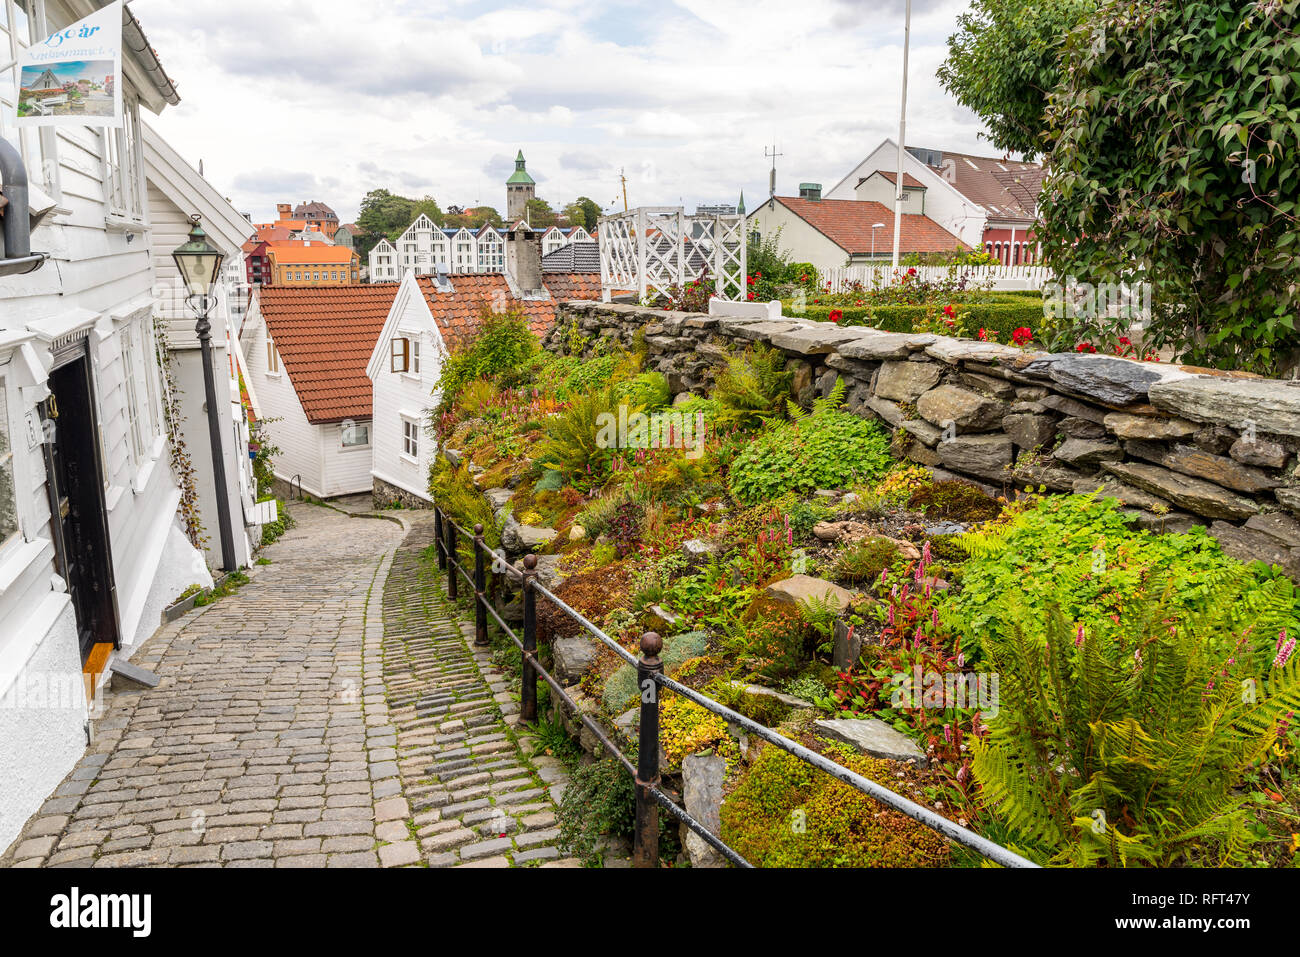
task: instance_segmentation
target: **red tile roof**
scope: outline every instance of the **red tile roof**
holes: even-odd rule
[[[877,254],[891,249],[894,225],[893,212],[887,207],[874,201],[821,199],[817,200],[789,197],[774,197],[776,201],[804,220],[852,255],[870,254],[872,247],[872,224],[883,223],[885,228],[876,230],[875,250]],[[966,246],[957,237],[926,216],[904,213],[902,221],[901,252],[942,252]]]
[[[317,424],[372,418],[372,384],[365,371],[400,286],[391,283],[383,284],[323,287],[261,287],[257,294],[270,335],[310,423]]]
[[[346,286],[304,287],[261,287],[258,293],[261,311],[286,371],[310,422],[316,424],[369,419],[372,415],[372,385],[365,371],[400,286],[397,282]],[[548,273],[542,279],[552,295],[552,300],[515,300],[503,273],[451,275],[452,292],[438,292],[433,276],[416,277],[442,336],[450,348],[459,349],[472,340],[481,327],[485,310],[519,307],[528,318],[531,330],[541,337],[555,325],[557,304],[571,299],[600,299],[600,274]]]
[[[933,168],[938,175],[947,175],[954,187],[968,199],[985,209],[990,219],[1033,222],[1037,215],[1037,200],[1045,173],[1042,167],[1037,164],[994,157],[986,157],[943,151],[944,168]]]

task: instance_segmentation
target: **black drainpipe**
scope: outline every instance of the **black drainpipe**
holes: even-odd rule
[[[30,246],[30,212],[28,178],[24,162],[18,150],[6,140],[0,138],[0,200],[0,222],[3,238],[3,255],[0,259],[0,276],[27,273],[39,268],[49,256],[45,253],[32,253]]]

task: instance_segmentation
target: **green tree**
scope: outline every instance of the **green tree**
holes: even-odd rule
[[[1300,0],[1109,0],[1089,23],[1074,29],[1065,47],[1062,81],[1047,107],[1048,176],[1040,235],[1047,260],[1059,274],[1097,284],[1134,278],[1135,266],[1150,283],[1152,315],[1145,334],[1154,345],[1169,345],[1194,363],[1278,374],[1300,363],[1300,334],[1296,327],[1300,285]],[[1079,334],[1077,321],[1062,329],[1064,335]]]
[[[534,198],[527,201],[528,220],[533,229],[544,229],[556,224],[558,218],[556,213],[547,200],[539,198]]]
[[[1042,152],[1047,99],[1061,79],[1060,57],[1066,36],[1095,12],[1099,0],[974,0],[971,10],[958,16],[959,31],[949,39],[949,56],[937,73],[942,86],[985,121],[990,140],[997,149],[1034,155]]]
[[[564,207],[563,214],[570,225],[583,227],[589,232],[596,228],[601,211],[601,207],[593,200],[585,196],[581,196]]]

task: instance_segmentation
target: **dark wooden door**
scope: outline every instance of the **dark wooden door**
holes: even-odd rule
[[[83,663],[97,644],[118,645],[115,592],[104,493],[104,484],[91,372],[84,354],[52,371],[50,378],[51,397],[46,403],[47,436],[46,453],[49,493],[58,568],[64,578],[74,608]]]

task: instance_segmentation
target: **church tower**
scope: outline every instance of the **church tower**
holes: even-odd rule
[[[535,198],[536,188],[535,182],[525,168],[525,159],[520,149],[515,161],[515,172],[506,180],[507,196],[507,225],[512,225],[521,219],[526,218],[528,200]]]

